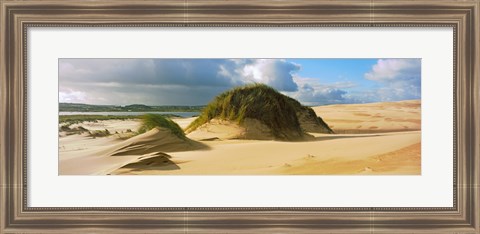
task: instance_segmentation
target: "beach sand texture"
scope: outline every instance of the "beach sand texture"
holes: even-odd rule
[[[335,134],[310,133],[313,137],[309,140],[292,142],[269,140],[249,140],[231,139],[231,135],[241,130],[234,126],[217,124],[210,129],[189,133],[186,139],[181,139],[164,129],[154,129],[128,139],[123,139],[116,134],[106,137],[93,138],[84,133],[69,135],[60,133],[59,148],[59,175],[128,175],[132,174],[145,175],[367,175],[371,174],[388,175],[421,175],[421,116],[419,100],[408,101],[362,104],[333,105],[313,107],[314,111],[332,128]],[[107,129],[111,132],[123,132],[129,129],[133,130],[141,125],[138,120],[106,120],[94,124],[85,122],[78,125],[90,130]],[[173,118],[183,129],[196,118]]]

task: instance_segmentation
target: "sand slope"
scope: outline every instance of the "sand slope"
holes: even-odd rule
[[[207,145],[185,138],[180,138],[173,134],[170,130],[162,128],[155,128],[147,132],[123,141],[113,136],[101,138],[92,138],[85,135],[74,135],[61,138],[60,145],[60,166],[59,168],[60,174],[76,174],[82,172],[79,174],[106,174],[113,170],[123,166],[129,163],[133,163],[139,160],[163,155],[163,152],[170,152],[206,149]]]
[[[197,129],[187,134],[188,137],[197,140],[210,140],[217,139],[224,140],[237,139],[260,140],[274,140],[277,138],[272,131],[272,129],[258,120],[249,118],[246,118],[241,124],[235,123],[237,122],[227,120],[213,119],[197,128]],[[305,133],[301,136],[296,132],[284,130],[281,134],[290,136],[284,138],[296,138],[296,140],[310,140],[312,137]]]
[[[207,123],[202,125],[192,132],[188,133],[186,137],[197,140],[210,140],[219,139],[223,140],[239,138],[245,134],[245,130],[246,129],[231,121],[224,120],[212,119]]]
[[[337,133],[357,133],[380,132],[403,131],[421,130],[421,104],[420,100],[411,100],[409,101],[390,102],[361,104],[353,104],[331,105],[312,107],[317,115],[321,116],[330,127]]]
[[[121,140],[115,137],[93,138],[85,134],[81,135],[72,135],[59,138],[59,175],[86,175],[107,174],[109,171],[114,170],[129,162],[138,160],[138,156],[116,157],[108,157],[100,152],[116,144],[121,143]]]
[[[316,174],[420,174],[420,132],[387,133],[354,135],[341,135],[318,134],[316,141],[300,142],[259,141],[253,140],[248,141],[242,140],[219,141],[205,142],[212,149],[207,151],[196,151],[169,153],[173,158],[169,159],[178,166],[178,170],[153,170],[135,171],[124,169],[115,170],[112,174],[177,174],[200,175],[260,175],[271,174],[275,175]],[[399,154],[403,157],[392,157]]]

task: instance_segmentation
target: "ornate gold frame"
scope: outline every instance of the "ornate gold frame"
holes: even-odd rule
[[[92,1],[28,0],[24,1],[0,0],[0,59],[1,76],[0,151],[1,186],[0,199],[0,233],[24,233],[39,232],[44,233],[65,232],[69,233],[98,232],[114,233],[121,232],[143,233],[206,232],[236,233],[269,232],[318,233],[322,232],[337,233],[367,232],[374,233],[410,232],[433,233],[480,233],[480,152],[479,86],[480,54],[480,0],[421,0],[417,1],[401,0],[349,0],[345,1],[313,0],[283,1],[261,0],[243,0],[219,1],[209,0],[183,1],[166,0],[118,1],[98,0]],[[112,208],[102,207],[80,208],[33,208],[26,205],[27,189],[26,162],[27,98],[27,65],[27,27],[153,27],[243,27],[247,26],[270,27],[303,27],[307,26],[328,27],[452,27],[454,31],[454,90],[455,96],[454,141],[454,206],[426,208],[417,207],[395,208],[364,207],[360,208],[298,208],[294,207],[260,208],[193,208],[189,207],[167,208]]]

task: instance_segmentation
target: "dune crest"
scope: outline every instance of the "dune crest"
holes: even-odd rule
[[[173,152],[194,150],[198,149],[207,148],[203,144],[194,141],[187,138],[182,138],[177,136],[168,129],[156,127],[145,133],[136,136],[115,145],[111,148],[107,150],[106,154],[112,156],[138,155],[142,155],[159,152]]]

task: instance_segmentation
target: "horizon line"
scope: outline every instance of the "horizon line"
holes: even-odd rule
[[[189,105],[170,104],[154,105],[137,103],[127,104],[95,104],[85,103],[65,102],[59,102],[59,104],[76,104],[85,105],[106,106],[119,106],[123,107],[126,106],[135,105],[154,106],[202,106],[206,106],[209,104]],[[380,103],[390,103],[394,102],[413,101],[417,101],[417,100],[421,101],[421,99],[404,99],[406,100],[388,101],[367,102],[362,102],[342,103],[333,103],[325,104],[305,105],[308,106],[317,106],[336,105],[344,105],[359,104]],[[306,104],[301,104],[304,105]]]

